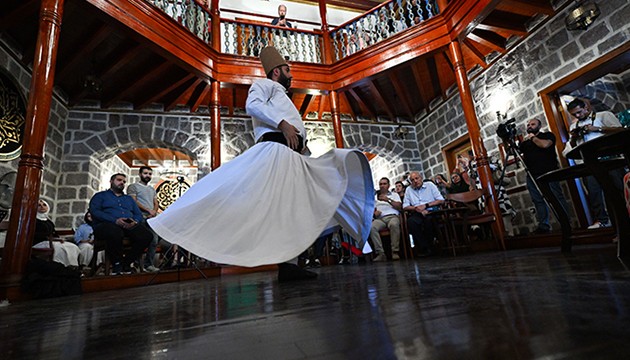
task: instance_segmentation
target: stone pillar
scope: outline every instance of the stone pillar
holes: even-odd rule
[[[467,126],[472,147],[482,188],[487,190],[491,197],[490,201],[487,202],[491,212],[496,216],[497,220],[493,224],[492,228],[494,236],[500,240],[500,244],[503,250],[505,250],[505,230],[498,202],[498,197],[494,187],[494,184],[487,154],[481,135],[480,129],[468,80],[461,47],[458,41],[456,39],[450,43],[449,47],[454,60],[455,73]]]
[[[220,81],[212,81],[211,86],[211,99],[210,103],[211,125],[211,169],[214,170],[218,168],[221,164],[221,125],[220,102]]]
[[[40,189],[43,165],[44,143],[46,141],[54,80],[54,75],[63,11],[64,0],[42,0],[39,21],[39,29],[34,58],[32,78],[30,87],[22,151],[21,158],[19,162],[9,226],[2,261],[3,282],[12,283],[20,279],[31,253],[32,240],[34,236],[36,215]]]
[[[339,97],[337,91],[333,90],[329,93],[330,98],[331,108],[333,128],[335,137],[335,143],[337,148],[344,148],[344,142],[342,129],[340,116],[339,101]]]

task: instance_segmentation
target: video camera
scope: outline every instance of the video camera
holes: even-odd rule
[[[517,134],[517,131],[515,122],[516,120],[512,118],[503,123],[500,123],[496,130],[496,134],[506,143],[514,142]]]
[[[573,137],[578,138],[582,138],[589,132],[586,127],[586,125],[584,126],[578,126],[571,130],[570,132]]]

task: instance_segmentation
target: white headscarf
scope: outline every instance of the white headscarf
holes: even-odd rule
[[[39,201],[41,201],[47,205],[48,209],[48,211],[44,212],[43,213],[38,211],[36,216],[37,220],[46,221],[51,219],[48,216],[48,214],[50,210],[50,206],[45,200],[41,199],[38,200],[38,204],[39,206]]]

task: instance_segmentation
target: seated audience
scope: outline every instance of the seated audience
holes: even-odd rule
[[[35,234],[33,244],[34,244],[33,248],[40,249],[49,249],[52,241],[53,253],[53,261],[63,264],[65,266],[71,266],[78,267],[79,249],[76,245],[70,242],[67,242],[57,236],[54,223],[50,219],[48,215],[50,208],[49,204],[44,199],[39,199],[38,203],[36,219]]]
[[[443,197],[445,197],[448,193],[448,189],[450,188],[450,184],[442,174],[439,174],[435,176],[434,175],[433,182],[438,188]]]
[[[123,193],[126,182],[126,175],[118,173],[111,176],[110,181],[110,189],[96,193],[92,198],[89,206],[93,219],[93,226],[95,238],[104,239],[106,246],[106,254],[113,264],[112,274],[131,273],[131,264],[138,260],[153,238],[153,234],[144,224],[142,214],[133,198]],[[123,257],[123,237],[131,238],[131,250],[128,257]]]
[[[93,256],[94,250],[94,237],[92,225],[92,217],[89,211],[84,215],[84,223],[79,226],[75,232],[74,237],[75,242],[78,246],[80,250],[79,261],[80,266],[89,266]]]
[[[464,181],[460,173],[456,172],[454,172],[451,176],[451,181],[450,185],[447,190],[449,194],[461,193],[469,191],[470,189],[469,185]]]
[[[410,212],[407,222],[409,230],[414,242],[419,250],[419,255],[424,256],[433,255],[434,227],[432,221],[426,216],[430,207],[442,204],[444,200],[436,185],[431,182],[424,182],[422,177],[419,172],[412,172],[410,175],[411,185],[406,189],[405,198],[403,202],[403,210]]]
[[[404,196],[406,188],[402,181],[397,181],[395,184],[395,191],[399,196],[401,200],[401,203],[404,199]]]
[[[400,258],[398,254],[401,228],[400,227],[399,210],[402,210],[402,203],[397,193],[389,191],[390,183],[389,179],[384,177],[379,182],[379,189],[376,194],[376,199],[374,213],[374,217],[370,232],[370,239],[377,255],[373,260],[375,262],[385,261],[386,257],[379,232],[386,227],[390,230],[391,247],[393,260],[399,260]]]

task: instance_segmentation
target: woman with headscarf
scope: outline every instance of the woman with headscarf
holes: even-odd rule
[[[78,262],[80,250],[76,245],[71,242],[67,242],[60,238],[56,238],[55,226],[48,216],[48,214],[50,207],[46,201],[41,198],[38,202],[34,243],[33,248],[40,249],[49,249],[52,242],[53,252],[53,261],[63,264],[65,266],[74,266],[78,267]]]
[[[449,187],[448,188],[448,193],[450,194],[461,193],[469,191],[470,189],[469,185],[464,181],[460,173],[458,172],[454,172],[451,176],[451,182]]]

